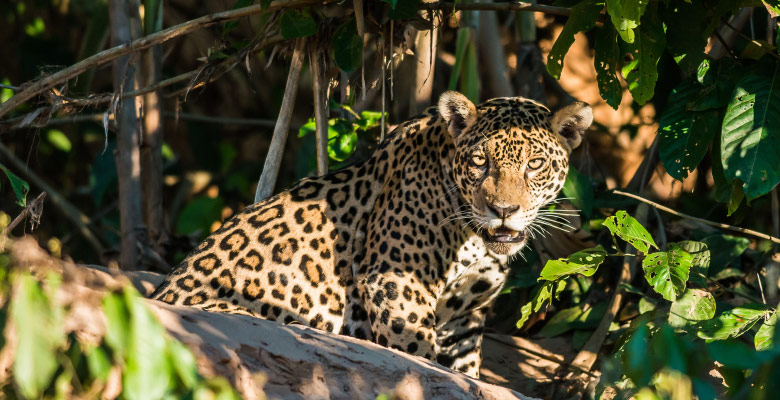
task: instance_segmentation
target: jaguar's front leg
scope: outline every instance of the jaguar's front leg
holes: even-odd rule
[[[448,321],[444,321],[437,327],[438,349],[437,362],[443,365],[478,379],[481,362],[481,350],[483,337],[486,308],[475,310],[469,310],[456,316]]]
[[[412,273],[407,273],[401,266],[391,266],[385,260],[380,267],[359,276],[362,301],[368,313],[374,340],[379,344],[432,360],[436,360],[436,344],[437,338],[435,329],[436,319],[434,311],[436,302],[434,295],[435,289],[416,278]]]

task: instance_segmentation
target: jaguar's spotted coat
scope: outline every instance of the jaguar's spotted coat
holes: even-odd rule
[[[306,179],[290,190],[250,206],[223,224],[180,264],[151,296],[157,300],[215,311],[242,313],[287,323],[295,320],[316,328],[366,339],[430,359],[473,376],[478,376],[485,311],[506,280],[508,257],[522,249],[539,208],[553,200],[565,181],[570,150],[578,145],[593,116],[589,106],[579,102],[552,114],[541,104],[522,98],[495,98],[476,107],[459,93],[446,92],[437,107],[400,125],[369,159],[321,177]]]

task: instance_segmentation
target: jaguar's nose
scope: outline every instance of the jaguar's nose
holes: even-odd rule
[[[505,219],[513,213],[519,209],[519,206],[500,207],[493,204],[488,203],[488,208],[494,212],[500,219]]]

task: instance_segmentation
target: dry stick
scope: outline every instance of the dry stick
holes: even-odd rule
[[[21,160],[9,149],[0,142],[0,155],[9,163],[16,173],[36,187],[45,192],[53,205],[68,219],[72,222],[76,229],[87,241],[101,258],[104,251],[103,246],[87,225],[90,221],[89,217],[85,215],[69,202],[51,186],[46,183],[43,179],[27,168],[27,165]]]
[[[0,118],[29,99],[66,81],[77,76],[91,68],[108,63],[124,55],[146,49],[155,45],[199,30],[213,25],[245,17],[286,8],[297,8],[321,4],[329,4],[334,0],[280,0],[273,2],[264,9],[261,5],[257,5],[206,15],[147,36],[142,37],[131,42],[102,51],[54,74],[45,77],[24,86],[22,90],[8,100],[0,105]]]
[[[318,175],[323,175],[327,173],[328,165],[328,153],[327,149],[328,143],[328,116],[327,99],[325,95],[326,88],[324,84],[325,76],[325,70],[321,64],[322,58],[318,50],[314,49],[310,55],[310,65],[313,81],[313,89],[314,107],[316,130],[316,141],[317,167]]]
[[[304,39],[298,39],[295,46],[291,61],[289,74],[287,80],[283,99],[278,118],[275,127],[269,150],[264,162],[263,170],[259,179],[254,201],[257,202],[268,198],[273,192],[279,171],[283,153],[289,130],[289,128],[296,97],[304,55]]]
[[[29,215],[31,215],[35,218],[39,218],[42,211],[43,202],[46,196],[46,192],[43,191],[32,201],[28,204],[16,218],[0,233],[0,237],[5,236],[11,233],[11,231]]]
[[[433,3],[426,3],[420,4],[420,9],[449,11],[462,10],[506,11],[514,11],[541,12],[555,15],[568,16],[572,13],[570,8],[528,3],[524,2],[500,3],[470,3],[466,4],[462,3],[444,2],[435,2]]]
[[[743,228],[721,223],[714,222],[679,212],[637,195],[618,190],[614,190],[613,193],[629,197],[647,204],[666,212],[682,218],[688,219],[707,225],[723,229],[731,230],[771,241],[775,243],[780,243],[780,238],[775,237],[749,229]]]

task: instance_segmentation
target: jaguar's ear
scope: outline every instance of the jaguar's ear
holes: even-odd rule
[[[476,120],[476,107],[466,96],[454,91],[447,91],[441,95],[438,104],[438,111],[447,124],[448,130],[453,137],[458,137],[464,131],[473,125]]]
[[[587,103],[581,102],[576,102],[561,109],[554,114],[551,121],[553,131],[564,139],[564,143],[568,146],[568,150],[570,151],[579,146],[581,142],[585,132],[591,126],[593,119],[592,109]]]

